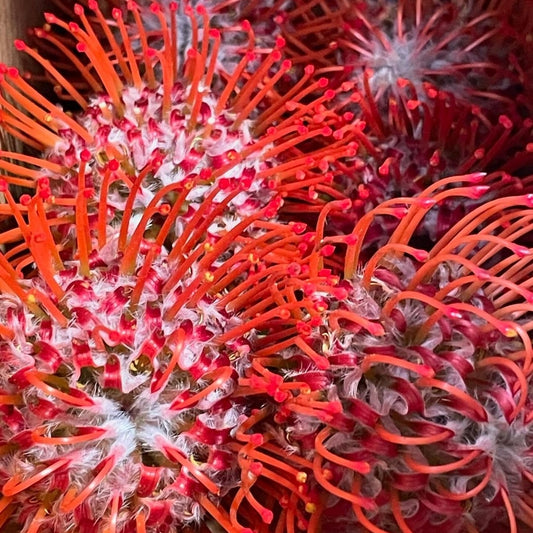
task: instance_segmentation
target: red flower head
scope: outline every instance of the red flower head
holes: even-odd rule
[[[14,69],[1,66],[0,99],[2,128],[32,148],[45,152],[42,158],[2,151],[0,188],[8,203],[0,208],[10,228],[0,236],[0,283],[1,433],[2,526],[10,529],[65,531],[75,522],[81,531],[163,532],[213,520],[228,530],[250,531],[258,524],[269,524],[280,510],[274,496],[288,498],[298,482],[276,473],[244,496],[239,488],[254,484],[262,471],[262,461],[240,452],[268,441],[271,437],[247,433],[263,403],[255,401],[253,387],[239,385],[251,363],[251,332],[267,344],[300,304],[271,294],[271,286],[304,270],[311,257],[320,257],[320,249],[314,250],[303,224],[281,223],[276,216],[283,202],[283,183],[298,188],[300,167],[319,168],[320,156],[305,160],[297,146],[332,132],[318,124],[303,125],[298,110],[308,93],[300,92],[309,75],[291,93],[276,96],[276,106],[262,106],[291,62],[282,61],[280,50],[245,49],[235,70],[230,76],[216,66],[222,36],[203,19],[203,39],[193,30],[192,44],[180,62],[173,4],[167,13],[159,3],[153,3],[147,15],[160,24],[157,41],[151,43],[135,2],[128,3],[129,14],[138,23],[135,37],[128,35],[120,9],[112,12],[121,37],[107,32],[97,2],[90,2],[91,21],[80,6],[74,7],[80,21],[68,23],[49,13],[46,20],[75,42],[74,64],[96,95],[88,97],[22,40],[15,45],[42,63],[59,87],[84,110],[74,117],[42,96]],[[193,27],[203,10],[185,12]],[[20,186],[30,191],[19,196],[14,189]],[[273,441],[273,454],[284,451]],[[323,80],[312,88],[326,90]],[[106,39],[95,38],[98,27]]]
[[[519,524],[531,525],[529,500],[533,492],[533,419],[530,389],[533,372],[533,351],[531,339],[533,293],[531,289],[532,249],[520,242],[531,243],[531,195],[489,201],[464,217],[427,252],[412,246],[414,228],[431,212],[431,205],[439,196],[427,191],[417,198],[403,198],[387,202],[365,216],[343,240],[347,245],[344,277],[332,288],[337,262],[323,247],[321,262],[310,262],[309,278],[291,282],[302,307],[295,338],[285,338],[256,354],[249,381],[259,383],[272,398],[252,430],[259,432],[274,426],[290,453],[286,460],[294,467],[301,465],[301,456],[306,459],[309,489],[318,495],[307,531],[319,530],[318,523],[335,531],[423,533],[439,525],[451,532],[502,530],[516,532]],[[361,267],[358,259],[373,217],[385,215],[398,216],[403,209],[401,220],[385,245]],[[279,375],[284,377],[275,394],[270,390]]]

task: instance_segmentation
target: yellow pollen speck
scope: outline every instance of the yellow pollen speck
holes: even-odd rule
[[[204,275],[204,279],[209,282],[212,282],[214,279],[214,275],[210,272],[206,272]]]
[[[308,475],[304,472],[298,472],[297,476],[296,474],[296,479],[298,483],[306,483]]]
[[[511,328],[512,327],[507,327],[505,330],[505,331],[504,335],[509,338],[513,338],[517,336],[518,335],[515,329]]]
[[[200,466],[203,464],[197,460],[194,456],[194,455],[191,454],[189,457],[190,462],[194,465],[196,466]]]
[[[306,512],[311,514],[315,512],[316,512],[316,506],[314,503],[308,502],[305,506],[305,510]]]
[[[333,474],[331,470],[327,469],[324,469],[322,472],[324,478],[329,481],[330,480],[333,478]]]
[[[29,294],[27,298],[28,303],[33,304],[37,303],[37,301],[36,297],[32,294]]]
[[[206,242],[205,244],[204,242],[204,250],[207,252],[212,252],[214,248],[213,247],[210,243]]]
[[[48,123],[51,123],[53,119],[51,115],[50,114],[46,114],[44,117],[44,121]]]
[[[103,166],[108,160],[107,154],[104,152],[99,152],[95,154],[95,158],[98,163]]]
[[[258,264],[259,262],[259,260],[254,254],[250,253],[248,257],[248,260],[253,264]]]

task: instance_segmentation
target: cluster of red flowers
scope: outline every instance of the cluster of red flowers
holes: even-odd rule
[[[42,67],[38,75],[0,64],[0,128],[20,144],[20,151],[0,151],[0,463],[0,530],[9,533],[222,533],[429,533],[437,526],[450,533],[517,532],[533,529],[533,174],[533,104],[528,94],[533,23],[524,2],[497,0],[299,0],[111,1],[87,0],[83,5],[58,2],[58,11],[45,14],[46,24],[30,32],[33,41],[14,44]]]

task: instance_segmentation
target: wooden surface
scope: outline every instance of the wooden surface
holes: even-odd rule
[[[17,38],[25,38],[27,28],[33,26],[40,25],[44,22],[43,15],[45,0],[0,0],[0,62],[20,67],[22,64],[22,55],[14,49],[13,40]]]

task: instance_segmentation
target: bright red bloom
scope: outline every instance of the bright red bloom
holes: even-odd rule
[[[293,282],[302,302],[314,302],[299,318],[298,337],[281,341],[260,352],[261,358],[252,365],[250,380],[267,380],[273,388],[279,374],[283,375],[283,390],[294,390],[287,398],[267,391],[278,405],[253,428],[258,432],[276,424],[294,455],[288,461],[304,456],[312,469],[310,488],[323,496],[310,524],[325,523],[334,531],[423,533],[439,525],[450,532],[503,530],[517,532],[519,522],[531,526],[530,498],[533,493],[533,432],[530,390],[533,373],[531,270],[533,251],[519,241],[531,238],[532,195],[493,200],[473,210],[447,232],[429,252],[412,247],[413,233],[425,216],[431,216],[432,201],[439,197],[426,190],[419,198],[391,200],[369,213],[355,227],[347,247],[344,278],[331,290],[332,271],[311,265],[310,279]],[[362,267],[357,266],[371,219],[381,214],[390,216],[407,204],[400,223],[383,247]]]
[[[318,124],[302,125],[298,114],[284,108],[301,106],[298,91],[277,98],[278,108],[261,109],[261,104],[291,65],[281,60],[281,50],[244,50],[236,70],[230,76],[216,67],[221,34],[204,24],[204,40],[196,33],[183,63],[178,61],[176,28],[159,4],[152,3],[149,14],[160,26],[157,42],[149,42],[136,5],[130,2],[129,14],[138,21],[136,43],[123,31],[124,46],[110,33],[103,43],[93,34],[93,24],[104,29],[97,3],[89,3],[97,22],[90,22],[81,6],[75,7],[80,23],[68,23],[49,13],[46,22],[68,33],[84,63],[74,63],[97,95],[88,97],[21,40],[15,45],[39,61],[84,111],[73,117],[38,93],[15,69],[1,67],[2,127],[30,147],[47,152],[43,158],[2,151],[0,166],[5,173],[0,187],[8,202],[0,209],[10,222],[0,241],[6,248],[0,256],[0,351],[3,369],[0,399],[3,421],[1,443],[5,459],[0,468],[3,498],[1,520],[4,527],[65,531],[75,522],[82,531],[171,531],[173,526],[214,521],[229,530],[245,531],[279,518],[279,498],[289,499],[305,481],[287,480],[244,452],[250,446],[258,448],[272,437],[247,433],[262,402],[245,399],[254,389],[236,390],[250,363],[250,337],[259,335],[266,345],[299,302],[269,299],[271,285],[304,271],[307,262],[320,256],[303,234],[305,225],[281,223],[276,218],[283,201],[279,183],[295,183],[303,161],[298,145],[332,132]],[[27,187],[32,193],[15,196],[13,186]],[[122,11],[112,12],[119,29],[123,27]],[[299,513],[313,498],[303,493]],[[283,449],[271,442],[272,454],[284,454]],[[193,23],[203,11],[185,13]],[[304,164],[315,169],[321,164],[319,159]],[[325,92],[324,81],[314,86]]]

